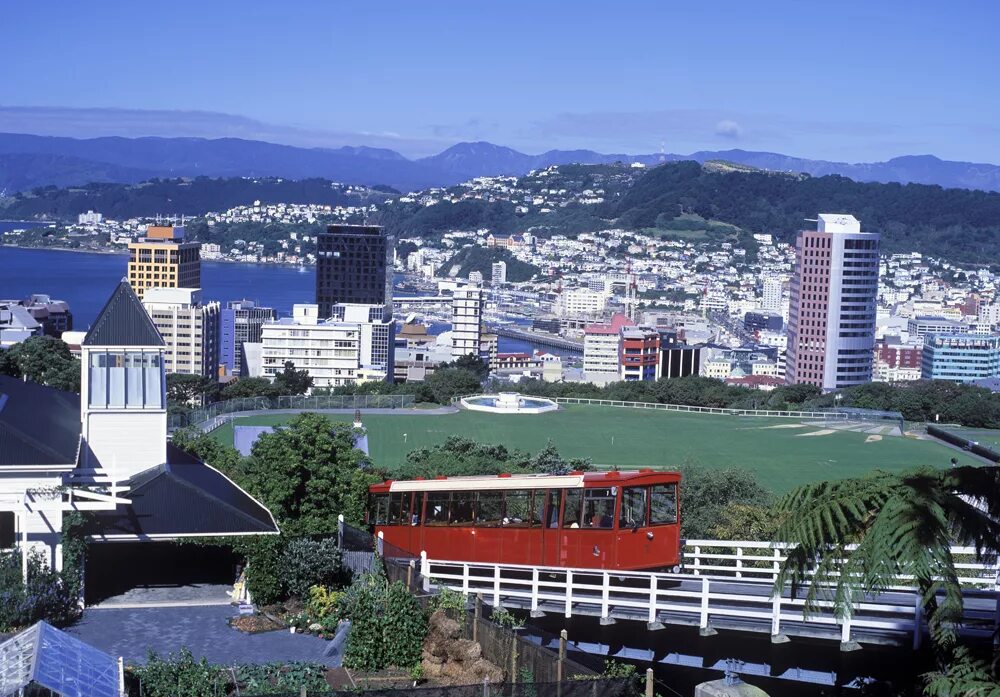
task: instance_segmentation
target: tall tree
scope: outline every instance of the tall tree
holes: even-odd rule
[[[294,363],[290,361],[286,361],[282,372],[275,376],[273,385],[280,395],[301,395],[306,393],[313,385],[313,379],[306,370],[296,370]]]
[[[67,391],[80,392],[80,361],[74,357],[65,343],[59,339],[47,336],[33,336],[11,347],[5,351],[0,351],[0,372],[18,378],[23,377],[34,382]]]
[[[335,424],[325,417],[314,413],[304,413],[297,416],[286,426],[277,428],[273,433],[262,435],[255,444],[246,465],[247,480],[250,488],[274,514],[283,532],[292,535],[331,532],[337,530],[337,516],[342,513],[349,522],[360,523],[363,519],[367,485],[383,479],[373,469],[364,453],[354,447],[354,429],[348,424]]]

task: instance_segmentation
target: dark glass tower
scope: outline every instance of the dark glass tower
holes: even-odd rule
[[[379,226],[330,225],[325,233],[317,234],[316,301],[321,319],[332,315],[332,305],[340,303],[379,305],[391,305],[391,285],[388,270],[389,242]]]

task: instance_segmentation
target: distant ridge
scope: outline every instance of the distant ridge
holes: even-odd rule
[[[140,138],[104,137],[91,139],[0,133],[0,192],[12,193],[40,186],[70,186],[94,182],[134,183],[154,177],[202,176],[221,177],[275,176],[292,179],[325,178],[349,184],[384,185],[405,191],[452,185],[477,176],[522,175],[534,169],[563,164],[605,164],[615,162],[641,163],[650,166],[667,161],[692,160],[700,162],[718,160],[773,171],[804,173],[814,176],[839,175],[863,182],[923,183],[945,187],[1000,191],[1000,165],[942,160],[932,155],[906,155],[883,162],[857,164],[806,159],[776,153],[739,150],[701,151],[689,154],[605,154],[587,150],[551,150],[535,156],[487,142],[462,142],[434,156],[411,160],[391,149],[361,146],[332,149],[298,147],[234,138],[215,139],[146,137]]]

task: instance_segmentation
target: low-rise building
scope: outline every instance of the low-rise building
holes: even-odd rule
[[[283,370],[286,363],[291,362],[296,369],[305,371],[313,378],[313,387],[333,387],[372,380],[384,380],[393,375],[392,363],[394,356],[392,320],[373,310],[383,306],[351,305],[332,306],[333,317],[319,320],[319,306],[315,304],[296,304],[293,309],[293,316],[263,324],[261,340],[261,374],[272,379]]]
[[[949,380],[964,383],[986,378],[1000,377],[1000,335],[985,336],[966,334],[930,334],[925,336],[922,351],[921,375],[925,379]]]
[[[604,313],[607,305],[608,297],[607,293],[591,290],[588,286],[576,288],[564,289],[557,298],[554,307],[555,314],[560,317],[598,317]]]
[[[33,336],[41,336],[43,332],[42,325],[24,307],[17,303],[0,303],[0,349],[6,349]]]
[[[583,377],[586,381],[602,384],[620,380],[619,345],[621,328],[634,326],[634,322],[621,313],[614,315],[608,324],[596,324],[586,327],[584,332]]]
[[[655,328],[647,326],[622,327],[620,334],[620,349],[619,356],[620,378],[625,381],[653,381],[659,378],[661,374],[660,343],[660,334]]]

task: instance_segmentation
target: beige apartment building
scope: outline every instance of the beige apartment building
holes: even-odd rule
[[[201,288],[200,259],[200,243],[184,241],[184,226],[159,226],[149,225],[144,239],[129,244],[128,281],[138,297],[143,300],[147,288]]]
[[[193,288],[149,288],[143,299],[143,305],[163,339],[165,345],[164,364],[166,372],[200,375],[209,378],[218,378],[220,355],[218,340],[219,335],[220,307],[219,302],[201,303],[201,289]]]

